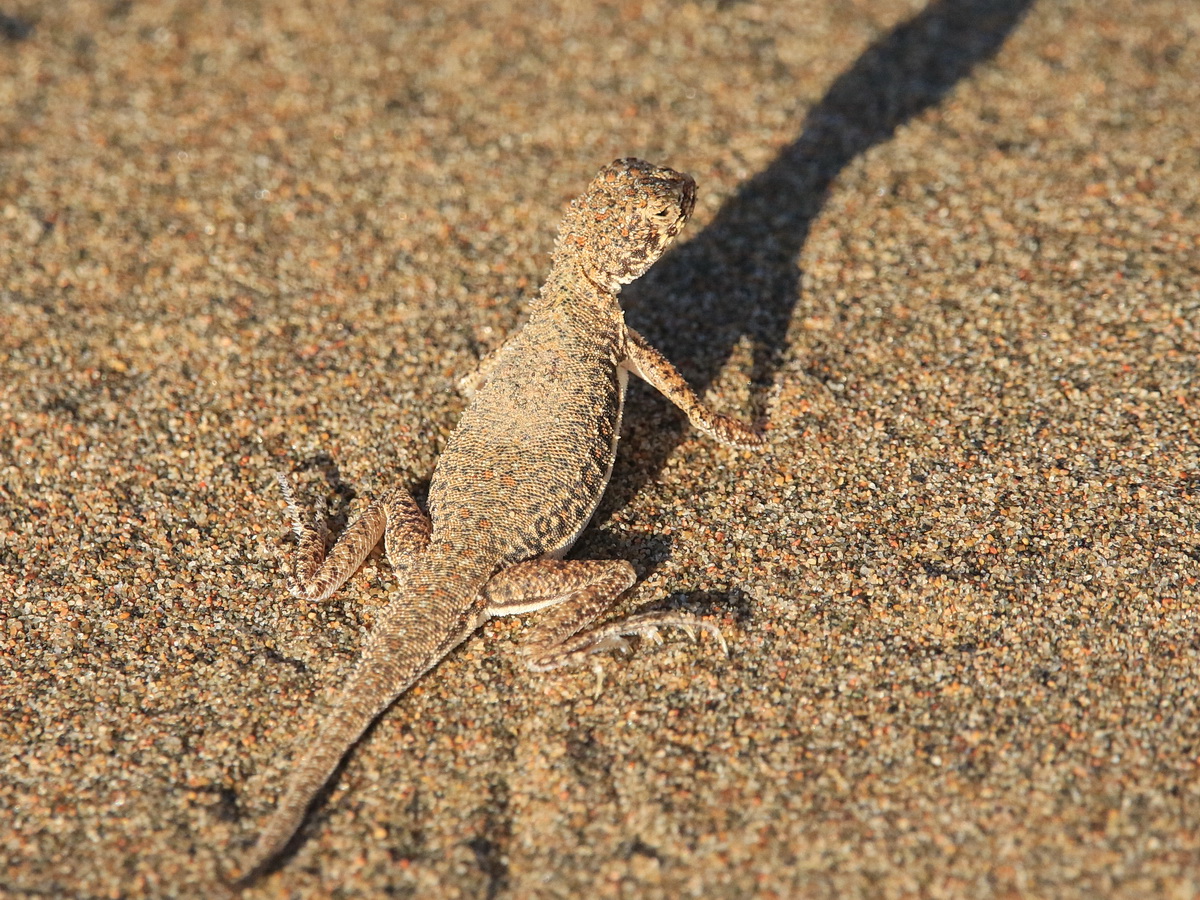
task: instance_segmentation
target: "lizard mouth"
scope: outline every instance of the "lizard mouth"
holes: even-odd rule
[[[663,178],[660,182],[678,197],[679,217],[680,226],[689,218],[694,209],[697,190],[696,183],[688,174],[671,171],[671,178]]]
[[[681,231],[694,209],[697,190],[694,180],[688,175],[664,169],[663,175],[655,179],[656,183],[652,189],[664,205],[660,212],[656,215],[663,227],[662,237],[668,242]]]
[[[697,187],[695,182],[690,176],[681,173],[682,184],[680,190],[681,219],[685,220],[690,217],[694,209],[697,191]]]

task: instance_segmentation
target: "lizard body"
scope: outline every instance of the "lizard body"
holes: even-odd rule
[[[626,158],[603,168],[582,196],[573,201],[557,236],[552,269],[523,327],[485,363],[472,397],[438,462],[430,488],[428,519],[405,489],[396,488],[367,508],[326,556],[320,528],[304,524],[287,480],[279,476],[301,549],[292,593],[311,602],[327,598],[354,572],[381,538],[400,582],[397,598],[383,610],[354,670],[289,779],[284,795],[243,864],[243,883],[268,868],[294,837],[313,801],[357,739],[406,689],[490,616],[548,610],[525,648],[529,668],[540,670],[578,663],[593,652],[625,647],[624,634],[655,638],[659,627],[701,628],[721,637],[715,627],[685,613],[641,613],[588,629],[637,578],[628,561],[562,560],[591,517],[607,485],[616,451],[628,372],[639,374],[676,403],[703,432],[733,446],[756,447],[763,439],[744,425],[709,411],[673,367],[625,323],[617,295],[621,286],[639,277],[658,258],[685,223],[694,206],[695,184],[688,175]]]

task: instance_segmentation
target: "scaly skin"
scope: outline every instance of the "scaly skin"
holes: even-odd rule
[[[576,664],[598,651],[624,647],[623,634],[655,638],[661,626],[717,630],[709,624],[682,613],[644,613],[586,630],[636,579],[626,561],[570,561],[561,559],[590,519],[607,485],[616,451],[628,371],[641,375],[676,403],[702,432],[733,446],[754,447],[763,439],[736,421],[711,413],[668,362],[626,325],[617,297],[620,287],[643,274],[678,234],[694,207],[695,185],[689,176],[628,158],[603,168],[582,196],[573,201],[558,233],[551,271],[525,325],[490,360],[474,387],[475,393],[440,458],[429,490],[429,521],[405,490],[396,489],[366,510],[324,560],[320,530],[303,524],[286,480],[281,480],[301,545],[294,594],[314,602],[329,596],[353,573],[382,536],[400,588],[367,641],[358,664],[290,778],[280,802],[242,866],[242,884],[266,870],[293,839],[313,801],[356,740],[407,688],[489,617],[552,608],[526,647],[527,663],[535,671]]]

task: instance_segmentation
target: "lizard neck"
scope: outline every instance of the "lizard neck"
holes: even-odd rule
[[[618,298],[618,289],[611,290],[595,283],[579,268],[567,266],[560,263],[551,270],[544,283],[536,300],[531,306],[531,313],[554,310],[561,310],[571,315],[587,316],[591,315],[606,318],[621,317],[622,313]]]

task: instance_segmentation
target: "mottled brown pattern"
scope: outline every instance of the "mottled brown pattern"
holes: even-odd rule
[[[603,291],[614,297],[620,286],[632,282],[648,269],[680,231],[694,208],[696,187],[691,176],[635,159],[616,160],[599,172],[585,193],[572,202],[558,233],[553,260],[554,273],[584,275]],[[567,280],[551,290],[552,280],[542,294],[543,302],[571,299],[580,286]]]
[[[636,371],[683,409],[702,432],[736,446],[756,446],[762,440],[746,427],[708,411],[670,364],[625,325],[616,292],[642,274],[660,255],[683,226],[694,205],[695,187],[691,177],[632,158],[606,166],[569,210],[560,229],[550,273],[526,323],[466,386],[474,395],[439,460],[429,493],[430,521],[408,493],[398,487],[367,509],[325,559],[322,529],[303,524],[287,481],[280,478],[300,543],[296,596],[310,600],[325,599],[351,575],[382,536],[401,583],[395,599],[380,617],[357,666],[294,771],[282,799],[242,867],[244,881],[264,870],[290,842],[314,799],[349,748],[377,716],[486,618],[553,607],[528,643],[527,665],[539,671],[578,663],[598,651],[626,648],[625,634],[656,640],[661,626],[708,630],[725,647],[716,628],[689,615],[656,612],[639,614],[586,631],[637,578],[628,561],[559,561],[590,519],[607,485],[619,435],[627,371]]]

